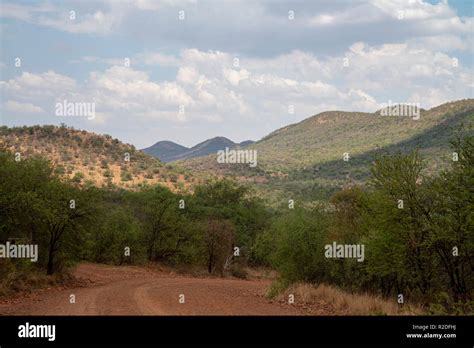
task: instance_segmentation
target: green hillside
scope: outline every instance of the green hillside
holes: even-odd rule
[[[432,146],[437,142],[427,138],[421,138],[425,132],[441,124],[448,126],[473,116],[474,108],[474,100],[470,99],[444,104],[427,111],[422,111],[419,121],[408,117],[382,116],[377,113],[363,113],[334,111],[321,113],[296,124],[282,128],[272,133],[257,143],[252,147],[258,150],[260,165],[271,171],[280,170],[285,172],[317,163],[323,163],[342,159],[343,153],[348,152],[351,157],[369,152],[375,149],[406,142],[419,136],[419,145],[423,147]],[[444,138],[448,134],[448,130],[440,132]]]
[[[226,165],[218,164],[215,155],[183,162],[186,167],[213,175],[233,176],[243,181],[251,181],[267,196],[271,197],[294,195],[301,197],[317,199],[326,197],[338,187],[348,182],[362,182],[368,177],[370,164],[379,153],[407,152],[417,148],[426,161],[426,170],[435,172],[447,166],[451,153],[449,141],[453,138],[455,130],[461,123],[467,126],[474,123],[474,99],[467,99],[444,104],[429,110],[421,110],[419,120],[400,116],[382,116],[378,113],[365,113],[336,111],[324,112],[295,124],[284,127],[273,132],[248,148],[258,150],[258,168],[250,168],[246,165]],[[349,154],[349,161],[343,161],[344,152]]]

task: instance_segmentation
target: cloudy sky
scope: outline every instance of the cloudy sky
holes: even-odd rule
[[[0,5],[0,105],[1,125],[59,124],[63,122],[74,127],[111,135],[142,148],[161,140],[170,140],[189,146],[214,136],[225,136],[235,141],[250,139],[257,140],[275,129],[326,110],[374,111],[390,101],[420,103],[424,109],[453,100],[473,97],[474,37],[472,0],[446,1],[323,0],[301,1],[185,0],[19,1],[1,0]],[[72,103],[95,103],[95,117],[55,116],[56,104],[65,100]]]

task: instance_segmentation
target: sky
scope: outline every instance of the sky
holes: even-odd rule
[[[336,110],[374,112],[388,103],[416,103],[426,109],[450,101],[473,97],[474,42],[473,37],[473,1],[367,0],[260,1],[256,0],[155,0],[16,1],[0,0],[0,124],[10,126],[65,123],[76,128],[110,135],[141,149],[162,140],[170,140],[189,147],[214,136],[225,136],[237,142],[249,139],[257,140],[276,129],[324,111]],[[93,105],[93,117],[76,112],[72,115],[58,114],[58,104]]]

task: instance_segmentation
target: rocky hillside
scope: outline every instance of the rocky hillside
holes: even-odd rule
[[[194,179],[189,172],[175,165],[167,165],[137,149],[132,145],[123,143],[109,135],[101,135],[64,126],[59,127],[46,125],[46,126],[19,127],[9,128],[4,126],[0,128],[0,146],[5,148],[14,154],[19,154],[23,157],[39,155],[49,159],[54,165],[57,173],[82,185],[89,184],[100,186],[109,186],[113,185],[125,188],[131,188],[149,184],[158,184],[166,186],[173,190],[183,189],[191,185]]]

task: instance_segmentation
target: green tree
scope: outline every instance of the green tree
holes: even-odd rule
[[[252,248],[256,240],[257,235],[263,231],[267,225],[270,214],[265,207],[263,203],[249,188],[239,184],[232,180],[226,179],[212,180],[203,185],[198,185],[195,190],[194,196],[189,199],[189,207],[190,215],[195,219],[205,219],[226,220],[232,223],[235,227],[235,244],[240,248],[241,254],[240,258],[247,260],[251,257]]]
[[[433,194],[432,199],[435,205],[435,213],[431,221],[432,233],[428,244],[437,254],[439,261],[439,267],[444,270],[454,301],[465,301],[473,299],[474,283],[474,136],[459,134],[457,138],[452,142],[453,148],[458,157],[458,161],[452,161],[451,169],[443,172],[439,178],[433,182],[431,187]]]
[[[298,281],[319,282],[325,280],[328,275],[328,263],[324,255],[324,246],[326,242],[328,219],[324,213],[318,210],[307,210],[303,208],[295,208],[295,209],[282,215],[276,219],[270,228],[258,239],[259,250],[264,250],[270,260],[272,265],[278,270],[282,279],[290,283]]]
[[[165,260],[181,252],[183,244],[190,240],[194,229],[188,229],[189,224],[184,211],[179,209],[179,198],[166,188],[159,186],[148,188],[131,196],[135,210],[135,215],[142,223],[147,256],[150,261]]]
[[[422,175],[423,166],[419,154],[415,151],[408,154],[383,155],[377,158],[373,167],[371,183],[375,190],[370,197],[365,217],[368,240],[367,268],[370,273],[381,275],[387,292],[394,288],[400,293],[415,291],[426,298],[431,288],[436,271],[433,262],[433,250],[429,248],[430,222],[433,212],[432,199],[426,183],[429,179]]]

